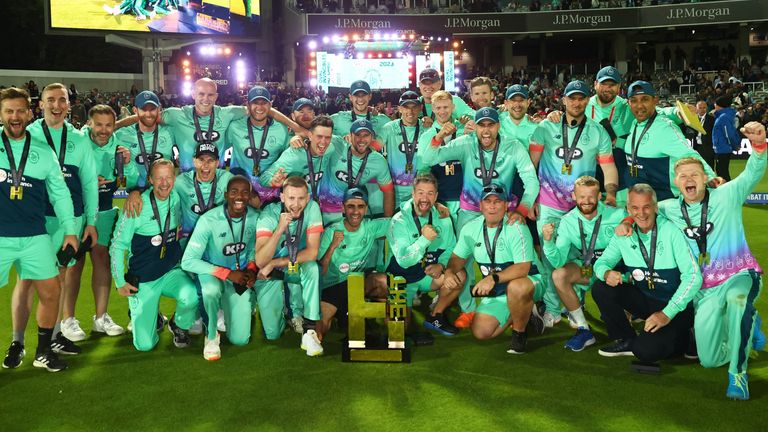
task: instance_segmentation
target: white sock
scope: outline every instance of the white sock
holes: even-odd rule
[[[583,309],[584,308],[580,307],[573,311],[569,311],[570,317],[579,328],[583,328],[589,330],[589,326],[584,315]]]

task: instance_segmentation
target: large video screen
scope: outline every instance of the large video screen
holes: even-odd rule
[[[170,34],[195,34],[245,36],[255,36],[259,35],[260,0],[47,0],[51,30],[82,30],[128,32],[150,32]]]
[[[331,53],[317,52],[317,85],[327,90],[330,87],[349,87],[351,83],[357,80],[364,80],[369,83],[372,89],[400,89],[409,87],[408,61],[404,58],[370,59],[350,59]]]

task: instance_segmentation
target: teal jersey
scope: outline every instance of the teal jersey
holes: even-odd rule
[[[274,201],[279,199],[280,188],[265,187],[261,185],[259,176],[253,172],[265,173],[288,147],[290,137],[288,130],[284,125],[269,118],[265,127],[252,126],[249,116],[244,119],[231,122],[226,131],[224,143],[225,149],[232,148],[232,156],[229,169],[242,169],[242,174],[247,176],[251,181],[252,186],[264,203]],[[258,155],[258,150],[262,148],[260,157],[258,170],[254,169],[255,159],[254,155]],[[253,132],[253,147],[251,147],[248,130],[249,126]],[[263,137],[266,130],[266,138]]]
[[[511,210],[521,204],[530,209],[539,193],[539,181],[532,163],[524,145],[518,141],[499,135],[497,145],[498,152],[495,164],[491,173],[494,150],[483,150],[478,142],[476,133],[472,133],[458,138],[443,146],[436,146],[432,140],[421,148],[423,163],[431,166],[445,161],[456,160],[461,161],[463,172],[463,188],[460,198],[460,205],[462,209],[478,212],[483,188],[485,186],[479,157],[483,158],[485,169],[489,171],[490,183],[496,183],[504,187],[508,194]],[[519,203],[512,193],[512,182],[517,173],[525,185],[525,191]]]
[[[90,128],[86,126],[81,130],[89,139],[93,155],[97,176],[109,182],[99,186],[98,193],[98,212],[107,211],[113,208],[113,202],[114,194],[118,187],[116,180],[115,162],[117,155],[117,147],[120,146],[126,147],[113,134],[104,146],[99,145],[90,138]],[[123,173],[126,181],[126,189],[133,189],[136,185],[135,183],[138,178],[138,174],[136,168],[137,163],[128,162],[124,167]]]
[[[587,117],[585,126],[576,146],[573,156],[570,162],[571,172],[563,172],[565,152],[564,148],[562,123],[554,123],[548,120],[542,121],[535,130],[530,139],[530,152],[541,152],[541,156],[538,166],[538,170],[541,187],[540,204],[562,211],[568,211],[574,207],[575,203],[571,196],[574,181],[583,175],[595,176],[598,162],[613,162],[612,146],[609,136],[602,126]],[[567,126],[569,149],[573,144],[579,126],[572,126]]]
[[[617,96],[612,103],[606,106],[601,106],[597,95],[593,95],[589,100],[585,113],[587,117],[599,124],[604,119],[608,119],[610,125],[616,135],[616,140],[615,145],[621,148],[629,133],[634,117],[629,107],[627,100]]]
[[[519,124],[515,124],[511,118],[510,114],[507,112],[501,112],[499,113],[501,129],[500,130],[500,134],[505,137],[518,140],[519,141],[527,146],[534,131],[538,125],[530,120],[527,115],[522,118]]]
[[[347,190],[353,187],[364,187],[369,183],[375,183],[383,191],[393,191],[393,186],[387,161],[381,153],[371,150],[366,157],[361,158],[352,154],[348,143],[344,142],[344,147],[339,150],[338,157],[329,159],[328,173],[323,180],[325,184],[321,209],[323,213],[341,213],[343,209],[343,198]],[[351,158],[351,171],[348,162]],[[361,169],[365,160],[365,168]]]
[[[424,268],[429,265],[438,263],[446,266],[456,243],[452,222],[450,218],[441,218],[434,206],[427,217],[415,216],[413,209],[413,199],[403,203],[400,210],[391,219],[387,235],[387,240],[391,248],[392,255],[387,271],[397,276],[402,276],[410,283],[416,282],[425,277]],[[421,227],[431,223],[439,236],[431,242],[422,235],[416,220],[418,220]]]
[[[603,251],[613,237],[615,229],[627,215],[624,209],[607,206],[598,201],[597,214],[593,219],[589,220],[576,208],[572,209],[560,220],[555,237],[549,241],[543,241],[543,247],[545,255],[554,268],[562,267],[568,262],[569,252],[574,252],[582,262],[582,237],[584,240],[584,244],[588,249],[594,230],[596,222],[600,217],[600,226],[597,234],[593,256],[587,265],[593,264],[595,260],[601,256]],[[580,230],[579,221],[581,221],[584,233]]]
[[[438,163],[430,167],[430,171],[435,176],[438,181],[438,189],[439,193],[438,200],[442,202],[455,201],[459,201],[463,185],[463,168],[460,160],[452,160]],[[442,128],[436,121],[432,127],[428,128],[419,138],[419,148],[427,146]],[[457,131],[451,136],[444,139],[439,145],[446,146],[452,141],[464,135],[464,125],[456,119],[452,123],[457,127]]]
[[[221,268],[232,270],[245,269],[255,256],[255,244],[258,216],[258,211],[248,206],[245,216],[231,219],[231,227],[226,214],[227,210],[226,205],[221,205],[210,210],[200,217],[184,252],[181,264],[183,270],[199,275],[216,275],[217,270]]]
[[[158,125],[156,129],[158,137],[156,151],[152,152],[155,132],[139,132],[139,125],[118,129],[115,133],[115,137],[125,146],[129,149],[133,163],[135,163],[137,178],[128,181],[135,184],[139,189],[143,190],[149,187],[147,180],[148,173],[145,164],[145,157],[148,156],[149,166],[155,160],[162,158],[171,161],[175,161],[174,152],[174,142],[172,132],[170,128],[164,125]],[[145,153],[140,148],[138,134],[140,133],[143,140]]]
[[[321,275],[321,288],[325,288],[345,281],[350,273],[364,271],[368,255],[374,246],[375,240],[386,236],[390,222],[390,218],[379,218],[370,220],[365,218],[356,231],[349,231],[344,224],[343,220],[330,225],[323,233],[319,250],[318,257],[322,258],[328,250],[333,238],[334,232],[339,231],[344,232],[344,238],[339,246],[334,250],[330,260],[327,272]]]
[[[299,251],[306,249],[306,239],[311,234],[318,233],[322,234],[323,230],[322,216],[318,204],[314,201],[310,200],[304,210],[301,225],[299,243]],[[278,226],[281,213],[284,211],[282,203],[278,202],[267,205],[261,212],[258,220],[257,229],[257,238],[271,237]],[[298,228],[299,220],[293,220],[289,225],[287,230],[281,235],[281,239],[273,257],[276,258],[289,256],[285,240],[287,235],[295,235]]]
[[[403,125],[405,132],[404,137],[401,128],[402,120],[395,120],[386,124],[378,140],[381,144],[388,163],[391,176],[396,188],[408,190],[412,187],[417,172],[428,171],[431,167],[422,163],[418,149],[418,141],[420,136],[428,130],[420,122],[415,126],[407,126]],[[412,146],[413,150],[412,165],[411,170],[407,171],[407,146]],[[399,193],[400,199],[405,200],[411,195],[409,191],[406,197]]]
[[[212,208],[223,204],[225,200],[225,196],[228,182],[234,176],[228,171],[217,168],[215,177],[216,181],[216,188],[213,194],[213,201],[211,206],[209,206],[213,185],[213,181],[209,182],[196,182],[196,171],[189,171],[178,176],[174,185],[174,189],[178,194],[180,202],[181,220],[181,238],[185,238],[189,237],[196,225],[200,216],[204,214]],[[194,183],[198,184],[200,191],[200,197],[199,199]]]
[[[452,113],[452,119],[458,119],[464,116],[468,116],[474,119],[475,111],[461,98],[455,95],[452,95],[452,99],[454,104],[454,110]],[[422,111],[418,118],[431,117],[433,113],[432,110],[432,103],[423,103],[423,97],[422,100]]]
[[[529,262],[534,266],[536,263],[530,231],[525,224],[517,223],[509,224],[505,216],[497,227],[487,228],[488,244],[492,249],[498,228],[502,230],[497,239],[493,260],[491,258],[486,247],[484,232],[485,224],[485,217],[477,217],[462,227],[453,253],[458,257],[464,259],[474,258],[478,265],[484,278],[493,272],[498,273],[515,264]],[[494,286],[492,296],[506,295],[506,283],[499,283]]]
[[[66,235],[75,235],[73,201],[54,152],[47,144],[42,134],[26,132],[30,137],[30,151],[19,184],[21,188],[21,199],[11,199],[11,187],[14,186],[8,155],[3,147],[0,147],[0,195],[0,237],[29,237],[47,234],[45,227],[46,222],[44,210],[47,204],[52,206],[60,224]],[[8,139],[16,167],[19,168],[25,143],[25,138],[18,140]],[[0,128],[0,135],[4,133]]]
[[[606,272],[615,268],[622,259],[628,271],[632,282],[647,296],[668,304],[661,310],[671,319],[684,310],[700,289],[702,282],[701,273],[682,232],[664,216],[658,215],[656,221],[658,232],[654,268],[651,276],[638,243],[638,234],[648,254],[651,254],[651,232],[641,233],[635,225],[633,236],[614,236],[594,265],[594,272],[597,278],[604,281]],[[653,286],[649,286],[647,278],[653,278]]]
[[[202,116],[198,117],[200,133],[198,134],[193,115],[195,105],[190,105],[179,108],[167,108],[162,111],[162,117],[163,123],[170,127],[179,155],[179,168],[183,172],[194,170],[193,158],[196,147],[200,142],[208,141],[216,145],[219,150],[219,159],[222,167],[224,163],[224,134],[231,122],[248,116],[244,106],[228,106],[224,107],[214,106],[213,113],[213,125],[210,129],[211,116]]]
[[[703,281],[702,289],[707,289],[721,284],[736,273],[750,269],[762,273],[760,265],[747,244],[742,217],[742,206],[749,195],[766,173],[766,153],[753,152],[747,162],[745,169],[739,176],[715,189],[709,189],[707,217],[706,251],[709,255],[710,261],[701,266]],[[687,209],[691,226],[684,219],[682,213],[682,198],[663,200],[659,205],[659,211],[672,221],[683,232],[694,255],[698,256],[700,252],[696,239],[700,234],[702,203],[688,205]]]
[[[280,156],[259,179],[262,187],[269,187],[275,173],[281,168],[289,175],[299,175],[305,178],[309,185],[310,197],[317,199],[320,203],[321,209],[325,212],[325,206],[328,201],[329,194],[327,177],[332,176],[331,164],[340,159],[347,145],[341,138],[334,135],[328,148],[323,156],[311,156],[314,173],[314,179],[317,189],[318,196],[314,198],[314,192],[309,175],[308,155],[312,155],[308,149],[302,148],[287,148]]]
[[[710,179],[716,176],[697,151],[689,147],[679,127],[667,118],[656,115],[651,126],[642,134],[649,121],[648,119],[639,124],[635,119],[632,123],[629,136],[620,151],[616,161],[617,165],[625,163],[628,169],[624,184],[628,189],[638,183],[646,183],[652,186],[656,193],[659,201],[674,197],[679,195],[679,191],[673,183],[674,177],[674,165],[677,160],[686,157],[694,157],[702,161],[706,173]],[[633,144],[637,147],[636,159],[634,163],[637,169],[637,175],[632,176],[630,172],[633,164]]]
[[[140,282],[150,282],[158,279],[179,265],[182,253],[177,234],[180,223],[180,201],[176,191],[172,191],[169,197],[165,200],[156,199],[159,220],[155,217],[151,203],[150,196],[154,192],[151,188],[142,193],[142,209],[139,217],[130,217],[122,211],[114,229],[112,243],[110,247],[111,272],[117,288],[125,286],[125,253],[128,252],[128,266],[127,273],[139,277]],[[170,217],[169,232],[165,239],[166,250],[162,258],[163,231],[167,217]]]
[[[65,149],[61,169],[72,199],[75,216],[84,216],[85,225],[95,225],[96,215],[98,211],[98,182],[95,164],[89,138],[66,121],[61,129],[48,128],[53,143],[48,143],[42,127],[43,118],[35,121],[28,126],[29,132],[40,137],[42,141],[53,147],[57,160],[61,161],[61,140],[64,127],[67,131]],[[49,203],[46,207],[46,216],[55,216],[54,208]]]
[[[367,115],[358,115],[351,111],[341,111],[330,116],[333,121],[333,134],[343,137],[351,133],[351,126],[354,121],[358,119],[364,118],[370,121],[373,126],[374,133],[377,138],[382,134],[384,126],[392,120],[384,114],[373,115],[369,112]]]

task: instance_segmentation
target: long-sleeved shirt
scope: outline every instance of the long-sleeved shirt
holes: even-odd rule
[[[736,128],[736,112],[733,108],[727,107],[715,111],[714,115],[715,119],[712,131],[712,140],[714,149],[716,154],[728,154],[740,148],[741,137]]]

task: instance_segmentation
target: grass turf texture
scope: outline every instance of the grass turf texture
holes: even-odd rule
[[[222,334],[222,360],[208,363],[202,357],[203,336],[195,337],[187,350],[173,347],[170,333],[164,330],[158,346],[149,354],[135,351],[129,334],[114,338],[92,335],[81,344],[85,353],[75,357],[64,356],[71,369],[55,374],[31,367],[36,341],[34,317],[27,331],[27,354],[20,369],[0,371],[0,431],[55,430],[257,430],[261,431],[334,430],[406,430],[417,428],[448,430],[568,430],[572,431],[653,430],[662,431],[685,430],[763,430],[768,389],[768,354],[764,353],[749,362],[751,401],[742,403],[726,400],[727,368],[706,369],[683,359],[663,362],[661,376],[640,375],[629,370],[630,358],[602,358],[596,348],[609,341],[590,296],[586,308],[599,344],[577,354],[563,350],[563,344],[572,332],[565,321],[543,335],[529,338],[527,355],[506,355],[508,336],[479,344],[467,330],[452,338],[436,336],[434,346],[414,348],[411,364],[341,363],[341,333],[336,329],[326,337],[324,358],[309,358],[299,348],[300,336],[288,330],[279,341],[266,343],[258,326],[248,347],[232,347]],[[751,249],[762,265],[768,265],[768,238],[761,235],[768,230],[768,206],[746,206],[743,213]],[[87,334],[92,326],[93,302],[88,283],[83,283],[76,314]],[[10,301],[12,284],[0,289],[0,300],[5,306],[0,317],[0,345],[10,344]],[[127,324],[127,300],[112,292],[109,313],[122,325]],[[763,296],[757,304],[768,318],[768,303]],[[169,314],[175,305],[164,299],[160,309]],[[741,172],[744,161],[734,161],[732,171]],[[87,264],[83,281],[89,281],[91,264]],[[766,178],[755,190],[768,191]]]

